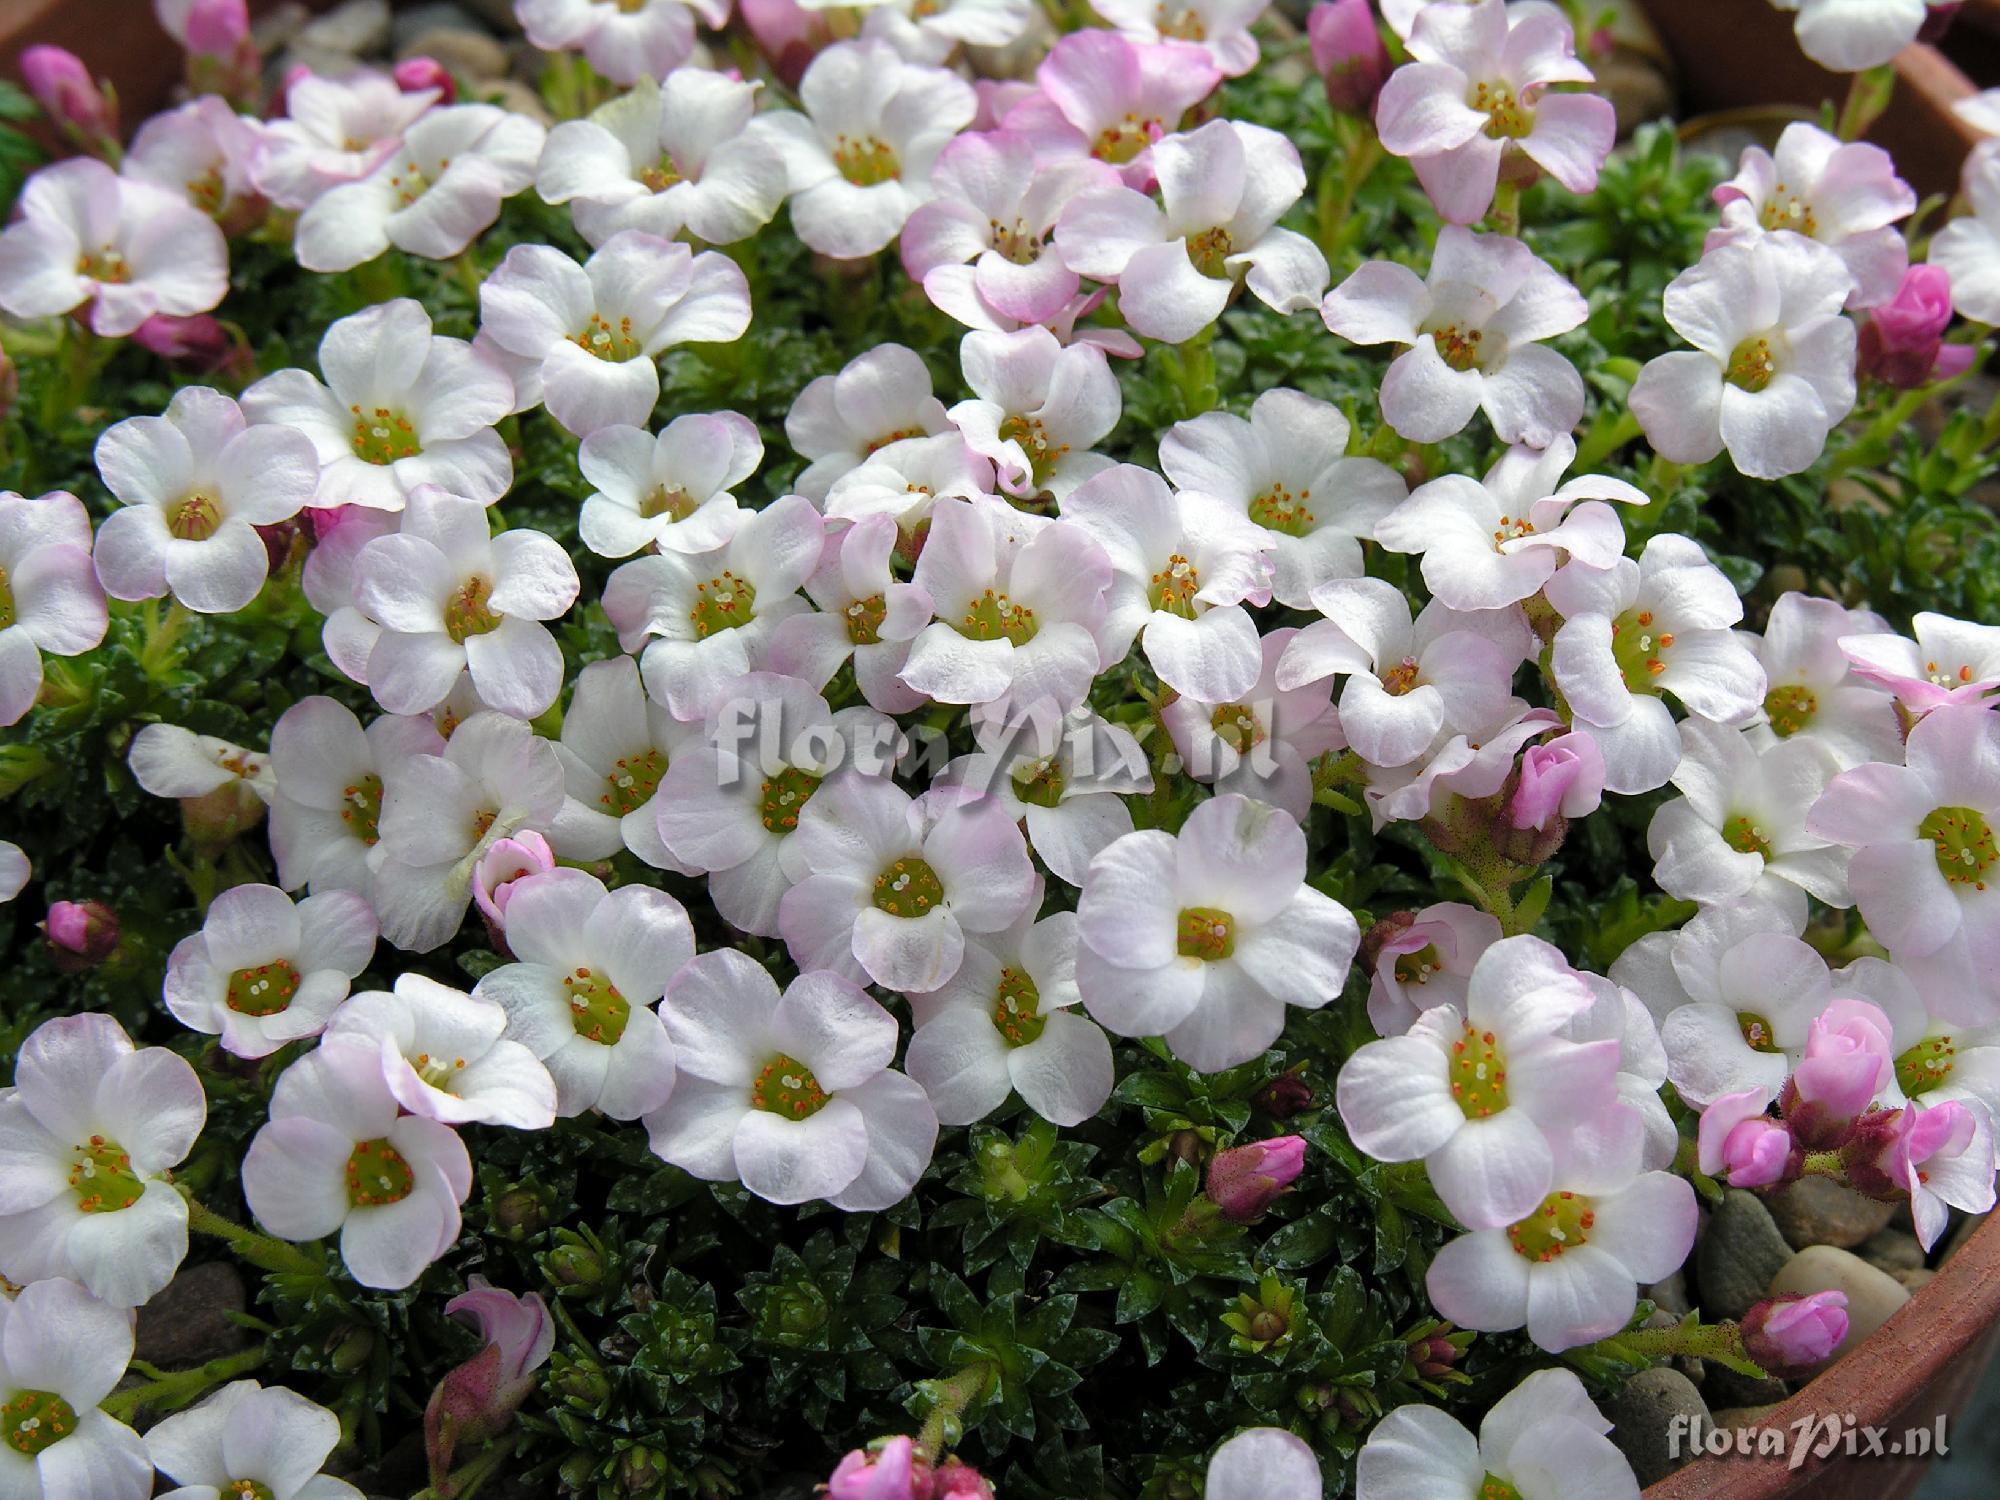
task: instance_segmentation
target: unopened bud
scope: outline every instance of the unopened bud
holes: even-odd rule
[[[79,144],[93,150],[119,136],[116,106],[77,56],[60,47],[42,45],[30,47],[21,54],[19,64],[25,84],[54,123]]]
[[[1301,1137],[1290,1135],[1228,1149],[1216,1156],[1210,1164],[1204,1192],[1230,1221],[1244,1225],[1255,1221],[1298,1177],[1304,1165],[1306,1143]]]
[[[88,900],[83,902],[59,901],[51,905],[41,926],[56,968],[65,973],[79,973],[99,965],[117,949],[121,927],[114,911],[100,901]]]

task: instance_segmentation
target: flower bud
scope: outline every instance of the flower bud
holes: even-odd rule
[[[1390,913],[1377,920],[1361,937],[1357,960],[1365,971],[1372,973],[1379,967],[1383,951],[1393,940],[1413,926],[1419,920],[1414,910],[1399,910]]]
[[[1368,117],[1392,68],[1369,0],[1328,0],[1312,7],[1306,22],[1315,69],[1322,77],[1329,102],[1335,111]]]
[[[1411,1344],[1410,1358],[1420,1378],[1435,1380],[1449,1373],[1454,1369],[1462,1351],[1451,1339],[1442,1333],[1434,1333]]]
[[[551,1219],[550,1206],[542,1194],[530,1187],[515,1186],[502,1193],[494,1204],[492,1218],[495,1226],[510,1237],[517,1239],[536,1232],[547,1226]]]
[[[339,1330],[327,1342],[327,1363],[331,1369],[340,1374],[354,1374],[365,1368],[374,1353],[376,1342],[374,1333],[366,1328],[349,1326]]]
[[[609,1378],[603,1369],[594,1364],[570,1363],[553,1376],[553,1386],[557,1393],[565,1399],[585,1407],[595,1407],[609,1399],[611,1388]]]
[[[398,62],[393,69],[393,77],[399,88],[406,93],[416,93],[434,89],[440,92],[438,102],[442,106],[453,103],[457,96],[455,80],[446,68],[435,59],[427,56],[413,56]]]
[[[586,1289],[594,1288],[601,1283],[605,1275],[605,1267],[601,1255],[589,1245],[578,1239],[568,1238],[548,1252],[544,1260],[545,1271],[559,1289],[579,1288]]]
[[[1909,1110],[1872,1108],[1855,1120],[1839,1148],[1842,1173],[1850,1187],[1866,1196],[1892,1202],[1905,1195],[1896,1158],[1908,1122]]]
[[[1224,1150],[1209,1163],[1205,1194],[1220,1209],[1224,1218],[1239,1224],[1249,1224],[1261,1216],[1275,1199],[1291,1187],[1303,1168],[1306,1144],[1301,1137],[1290,1135]]]
[[[1753,1305],[1741,1320],[1740,1329],[1746,1355],[1774,1376],[1802,1375],[1828,1358],[1848,1334],[1847,1296],[1837,1289],[1809,1294],[1797,1294],[1765,1299]]]
[[[263,822],[267,807],[249,782],[236,778],[203,795],[179,799],[184,830],[198,851],[210,857],[218,853]]]
[[[1576,819],[1595,810],[1601,802],[1605,772],[1601,749],[1591,735],[1571,731],[1545,743],[1531,744],[1522,753],[1517,783],[1508,807],[1508,820],[1516,830],[1544,830],[1552,818]]]
[[[1899,389],[1912,389],[1962,373],[1976,356],[1974,345],[1945,345],[1942,338],[1954,315],[1949,273],[1940,265],[1921,264],[1908,267],[1894,296],[1869,310],[1860,328],[1858,347],[1858,373]]]
[[[185,6],[184,22],[176,34],[189,52],[201,55],[219,57],[232,57],[249,37],[249,18],[246,0],[193,0]]]
[[[200,373],[221,371],[241,361],[249,352],[220,321],[208,314],[185,316],[157,314],[143,322],[132,336],[134,342],[170,362]]]
[[[932,1492],[932,1474],[928,1461],[907,1435],[873,1441],[867,1448],[850,1451],[840,1461],[826,1485],[827,1500],[928,1500]]]
[[[1805,1055],[1781,1094],[1781,1105],[1792,1132],[1810,1149],[1829,1149],[1845,1137],[1853,1120],[1864,1112],[1893,1075],[1893,1029],[1886,1014],[1866,1001],[1837,999],[1810,1023]]]
[[[1253,1106],[1268,1117],[1275,1120],[1288,1119],[1311,1108],[1315,1097],[1314,1092],[1295,1069],[1281,1074],[1258,1090],[1252,1097]]]
[[[1700,1171],[1711,1176],[1726,1175],[1731,1185],[1746,1188],[1772,1185],[1796,1175],[1803,1154],[1784,1125],[1767,1117],[1764,1112],[1770,1098],[1767,1089],[1757,1088],[1716,1098],[1702,1114],[1697,1131],[1697,1164]]]
[[[514,881],[553,870],[556,860],[545,838],[532,830],[526,830],[513,837],[500,839],[487,849],[475,866],[473,878],[474,899],[496,937],[504,933],[504,914]]]
[[[91,147],[118,138],[117,108],[77,56],[60,47],[40,45],[27,48],[21,55],[18,64],[27,87],[54,123],[79,142]]]
[[[658,1493],[664,1485],[668,1471],[668,1463],[663,1454],[641,1443],[625,1450],[620,1456],[616,1469],[617,1480],[627,1493],[637,1497]]]
[[[120,936],[120,925],[116,914],[107,906],[95,899],[82,902],[58,901],[51,905],[41,926],[47,940],[52,960],[61,972],[72,974],[90,969],[107,959],[117,948]]]
[[[992,1485],[974,1469],[953,1457],[935,1472],[930,1500],[995,1500],[995,1492]]]
[[[447,1373],[434,1390],[424,1412],[424,1434],[433,1487],[442,1486],[458,1442],[484,1441],[502,1430],[537,1383],[532,1372],[546,1362],[554,1345],[554,1325],[540,1296],[517,1297],[474,1276],[469,1290],[446,1303],[446,1313],[474,1323],[485,1342],[480,1352]]]

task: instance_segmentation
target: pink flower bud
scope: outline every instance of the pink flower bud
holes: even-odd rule
[[[77,973],[96,966],[110,956],[118,946],[121,926],[115,913],[100,901],[88,900],[83,902],[59,901],[51,904],[41,925],[56,967],[64,973]]]
[[[1741,1320],[1740,1329],[1746,1354],[1770,1373],[1781,1376],[1803,1374],[1827,1359],[1846,1337],[1849,1325],[1844,1292],[1828,1291],[1767,1299],[1754,1304]]]
[[[455,1446],[462,1441],[481,1441],[501,1431],[537,1383],[532,1372],[547,1362],[554,1343],[554,1325],[539,1295],[520,1297],[473,1277],[470,1290],[446,1303],[446,1313],[474,1323],[485,1344],[478,1354],[447,1373],[433,1392],[424,1415],[425,1440],[434,1486],[448,1473]]]
[[[1697,1166],[1705,1175],[1725,1175],[1733,1187],[1760,1187],[1782,1181],[1795,1172],[1798,1149],[1786,1127],[1764,1115],[1770,1094],[1762,1087],[1718,1097],[1702,1114],[1697,1131]]]
[[[1971,345],[1943,345],[1942,337],[1953,317],[1950,276],[1943,266],[1925,264],[1909,266],[1894,297],[1870,310],[1860,329],[1858,372],[1899,389],[1911,389],[1955,375],[1968,368],[1976,350]]]
[[[991,1484],[975,1470],[954,1457],[949,1460],[935,1472],[930,1500],[995,1500],[995,1492]]]
[[[513,882],[552,870],[556,866],[553,852],[543,836],[529,829],[513,837],[500,839],[481,856],[474,869],[473,894],[479,908],[496,930],[504,930],[504,915]]]
[[[1788,1125],[1809,1148],[1824,1149],[1837,1144],[1893,1075],[1893,1027],[1879,1007],[1864,1001],[1838,998],[1811,1022],[1804,1057],[1783,1091],[1782,1102]]]
[[[1216,1155],[1209,1164],[1205,1188],[1206,1196],[1219,1207],[1225,1219],[1244,1225],[1258,1219],[1276,1198],[1289,1189],[1303,1168],[1306,1144],[1300,1136],[1290,1135],[1231,1148]]]
[[[27,48],[20,56],[19,65],[27,87],[55,123],[83,141],[94,142],[116,138],[119,130],[116,109],[78,57],[59,47],[40,45]]]
[[[1601,802],[1605,773],[1602,751],[1592,736],[1571,731],[1543,744],[1531,744],[1522,754],[1518,784],[1507,812],[1513,828],[1542,830],[1558,813],[1565,818],[1581,817],[1595,810]]]
[[[737,10],[759,46],[770,60],[776,72],[787,85],[795,87],[816,53],[833,39],[826,17],[818,11],[808,11],[793,0],[741,0]]]
[[[348,516],[358,508],[350,505],[335,505],[324,507],[310,506],[299,513],[315,543],[323,540],[337,529]]]
[[[871,1443],[867,1449],[855,1449],[843,1457],[826,1485],[827,1500],[928,1500],[932,1492],[932,1473],[928,1463],[909,1436],[898,1436]]]
[[[214,373],[247,368],[251,356],[247,345],[224,324],[206,313],[187,316],[156,314],[142,323],[132,336],[134,341],[163,359],[197,373]]]
[[[232,58],[249,37],[249,18],[246,0],[193,0],[186,12],[183,40],[188,51],[193,54],[222,58]]]
[[[1315,67],[1322,77],[1330,104],[1338,112],[1368,117],[1391,70],[1390,63],[1369,0],[1326,0],[1312,8],[1308,16],[1308,34]]]
[[[397,63],[393,70],[393,77],[399,88],[406,93],[417,93],[429,90],[439,90],[438,104],[451,104],[456,98],[456,84],[448,70],[436,60],[427,56],[414,56]]]

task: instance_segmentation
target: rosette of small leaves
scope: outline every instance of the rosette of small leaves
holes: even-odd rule
[[[927,1229],[958,1228],[961,1232],[959,1268],[965,1276],[980,1273],[1003,1257],[1024,1271],[1044,1240],[1072,1241],[1075,1207],[1108,1192],[1103,1184],[1083,1174],[1097,1149],[1081,1141],[1061,1139],[1054,1124],[1031,1115],[1017,1138],[999,1129],[984,1127],[971,1131],[963,1152],[940,1153],[934,1166],[959,1196],[929,1216]]]
[[[768,1414],[797,1413],[815,1428],[859,1431],[850,1403],[896,1388],[903,1378],[878,1341],[905,1307],[900,1291],[904,1270],[896,1262],[877,1255],[863,1260],[852,1243],[841,1243],[829,1229],[812,1233],[798,1252],[781,1243],[774,1251],[769,1271],[749,1274],[736,1297],[749,1316],[748,1346],[765,1371],[762,1399]],[[843,1227],[866,1232],[870,1219],[856,1215]],[[835,1425],[829,1416],[841,1403],[843,1418]]]

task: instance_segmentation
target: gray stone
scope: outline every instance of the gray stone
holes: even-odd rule
[[[1889,1273],[1894,1279],[1913,1293],[1917,1292],[1937,1276],[1937,1272],[1927,1267],[1907,1268],[1898,1267]]]
[[[398,57],[426,56],[436,61],[456,78],[472,85],[505,78],[509,63],[507,51],[501,43],[483,31],[459,27],[437,27],[417,34],[398,49]]]
[[[334,79],[346,78],[365,66],[356,55],[345,51],[312,45],[300,39],[279,54],[276,63],[266,70],[274,89],[296,68],[302,66],[318,76]]]
[[[1867,1198],[1827,1177],[1808,1176],[1785,1187],[1765,1200],[1779,1231],[1796,1250],[1819,1244],[1849,1249],[1862,1244],[1888,1224],[1895,1205]]]
[[[409,54],[411,40],[426,32],[438,29],[470,30],[485,35],[490,30],[481,19],[470,13],[462,6],[446,0],[430,0],[430,3],[396,7],[392,16],[391,45],[398,57]]]
[[[1675,101],[1673,84],[1660,64],[1639,52],[1621,47],[1615,50],[1610,58],[1592,64],[1596,77],[1594,91],[1610,100],[1615,110],[1618,135],[1621,139],[1631,134],[1638,126],[1672,114]]]
[[[341,4],[307,25],[300,34],[299,41],[309,46],[359,57],[384,53],[388,47],[391,34],[391,12],[388,0],[345,0]]]
[[[312,14],[300,0],[284,0],[255,17],[251,29],[251,37],[260,55],[267,56],[291,43],[310,20]]]
[[[1717,1421],[1721,1422],[1720,1409],[1726,1407],[1765,1406],[1781,1402],[1790,1392],[1789,1383],[1775,1376],[1755,1378],[1740,1374],[1720,1364],[1710,1364],[1702,1387],[1704,1396],[1718,1412]]]
[[[1771,1296],[1838,1290],[1846,1295],[1849,1333],[1827,1363],[1835,1362],[1867,1339],[1912,1296],[1912,1292],[1893,1277],[1846,1250],[1827,1245],[1812,1245],[1798,1251],[1771,1280],[1768,1291]]]
[[[1793,1254],[1762,1201],[1750,1192],[1738,1189],[1726,1192],[1722,1203],[1714,1210],[1695,1248],[1695,1272],[1701,1307],[1710,1319],[1741,1317],[1762,1296],[1771,1279]]]
[[[1614,1425],[1609,1437],[1627,1458],[1642,1486],[1657,1482],[1694,1459],[1690,1433],[1705,1432],[1714,1420],[1696,1387],[1677,1371],[1661,1365],[1640,1372],[1601,1409]],[[1678,1452],[1671,1436],[1679,1433]],[[1686,1419],[1676,1425],[1675,1417]]]
[[[1732,1431],[1766,1425],[1766,1420],[1777,1408],[1778,1402],[1716,1409],[1713,1414],[1714,1423],[1719,1428]]]
[[[169,1370],[194,1365],[238,1350],[248,1343],[246,1331],[228,1316],[246,1310],[246,1292],[242,1276],[230,1262],[215,1261],[183,1266],[166,1287],[137,1311],[135,1357]]]
[[[495,31],[503,35],[519,35],[521,28],[514,10],[514,0],[465,0],[465,8],[475,15]]]
[[[1869,1263],[1893,1274],[1900,1270],[1916,1270],[1925,1267],[1926,1256],[1921,1244],[1913,1234],[1900,1230],[1885,1228],[1871,1236],[1858,1247],[1856,1253]]]
[[[554,118],[541,96],[526,86],[508,78],[478,81],[466,90],[467,98],[495,104],[509,110],[535,119],[546,126],[554,124]]]
[[[1655,1303],[1657,1308],[1678,1318],[1692,1310],[1693,1304],[1684,1269],[1678,1269],[1662,1280],[1640,1289],[1640,1295]]]

